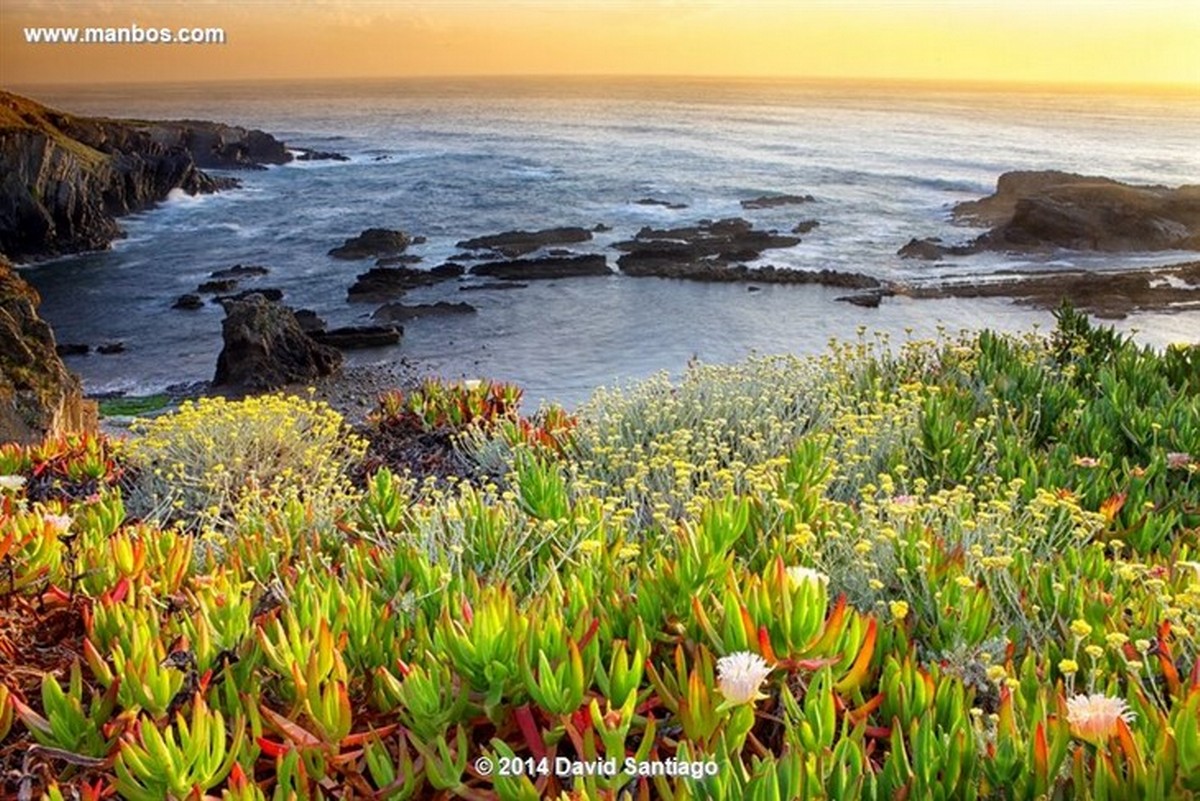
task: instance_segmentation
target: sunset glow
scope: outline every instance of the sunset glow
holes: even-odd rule
[[[1200,85],[1200,4],[1193,2],[966,2],[919,0],[908,2],[567,2],[391,2],[387,0],[330,0],[306,4],[197,2],[187,3],[40,2],[36,0],[6,0],[0,19],[0,74],[5,84],[418,76],[422,75],[703,75],[1121,84]],[[224,44],[184,46],[29,43],[25,30],[31,26],[131,26],[222,27],[228,38]]]

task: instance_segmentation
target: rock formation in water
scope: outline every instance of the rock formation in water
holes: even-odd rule
[[[1200,250],[1200,186],[1163,187],[1131,185],[1100,177],[1048,171],[1006,173],[999,178],[996,193],[982,200],[959,204],[953,212],[959,220],[980,220],[996,226],[976,242],[978,247],[991,250],[1037,250],[1059,248],[1116,252],[1121,251]]]
[[[528,254],[545,247],[582,243],[592,239],[592,232],[579,227],[560,227],[535,231],[514,230],[498,234],[478,237],[458,242],[457,246],[466,250],[490,250],[508,258],[514,258]]]
[[[249,390],[270,390],[292,383],[310,381],[331,374],[342,364],[342,354],[333,348],[316,342],[304,331],[291,309],[258,295],[252,295],[244,299],[225,302],[226,317],[223,323],[224,347],[219,355],[213,383],[217,386],[228,386]]]
[[[1139,252],[1173,250],[1200,250],[1200,186],[1188,185],[1175,188],[1126,184],[1108,178],[1055,171],[1020,171],[1001,174],[995,193],[979,200],[960,203],[952,210],[956,221],[993,226],[990,230],[965,245],[946,246],[936,239],[912,240],[899,251],[901,257],[927,259],[985,251],[1045,253],[1060,249],[1111,252]]]
[[[574,277],[599,276],[608,276],[613,275],[603,254],[573,255],[566,256],[551,256],[517,259],[507,261],[489,262],[472,266],[469,271],[471,275],[513,280],[552,279]]]
[[[207,168],[232,169],[283,163],[292,159],[282,143],[260,131],[208,122],[190,121],[153,122],[82,117],[60,112],[23,97],[0,90],[0,251],[19,261],[103,248],[122,234],[115,218],[149,207],[177,188],[189,194],[208,193],[237,185],[232,178],[214,178],[202,171]]]
[[[347,239],[343,244],[330,250],[328,256],[344,260],[354,260],[398,254],[403,252],[414,240],[402,231],[379,228],[369,228],[361,232],[358,236]]]
[[[0,255],[0,442],[34,443],[63,431],[86,431],[95,429],[97,418],[96,403],[83,399],[80,380],[67,370],[56,351],[55,340],[49,325],[38,316],[39,295],[13,269],[9,261]]]

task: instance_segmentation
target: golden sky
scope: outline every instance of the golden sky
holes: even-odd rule
[[[741,0],[512,0],[503,3],[478,0],[339,0],[219,2],[215,0],[116,2],[109,0],[0,0],[0,86],[64,83],[434,75],[636,75],[773,76],[1106,84],[1200,84],[1200,0],[906,0]],[[222,45],[94,45],[28,44],[26,26],[129,26],[144,27],[222,27],[228,40]]]

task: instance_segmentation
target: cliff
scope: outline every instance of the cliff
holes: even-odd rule
[[[80,380],[67,370],[55,351],[55,342],[50,326],[37,316],[38,294],[13,269],[7,259],[0,255],[0,443],[15,441],[25,443],[39,442],[45,436],[64,431],[95,430],[97,416],[95,402],[83,400]]]
[[[105,247],[122,234],[115,218],[160,202],[174,188],[191,194],[208,193],[237,185],[233,179],[208,176],[203,169],[253,168],[290,161],[285,145],[264,132],[216,123],[195,121],[156,122],[82,117],[64,113],[11,93],[0,91],[0,251],[19,261]]]
[[[972,243],[975,250],[1041,251],[1059,248],[1115,252],[1130,251],[1200,250],[1200,186],[1163,187],[1125,184],[1108,178],[1053,171],[1017,171],[1001,175],[994,195],[958,204],[953,211],[956,220],[993,225],[993,229]]]

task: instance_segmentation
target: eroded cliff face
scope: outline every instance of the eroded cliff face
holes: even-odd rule
[[[0,91],[0,251],[19,261],[105,247],[121,233],[116,217],[143,209],[163,199],[175,188],[191,194],[208,193],[236,185],[234,179],[209,177],[202,168],[248,168],[287,162],[291,157],[283,144],[263,132],[209,122],[154,122],[85,118],[59,112],[17,95]]]
[[[80,380],[67,370],[55,351],[55,341],[49,325],[38,316],[37,309],[40,300],[35,290],[16,273],[7,259],[0,255],[0,442],[37,443],[45,437],[65,431],[94,431],[97,423],[96,403],[83,398]]]

